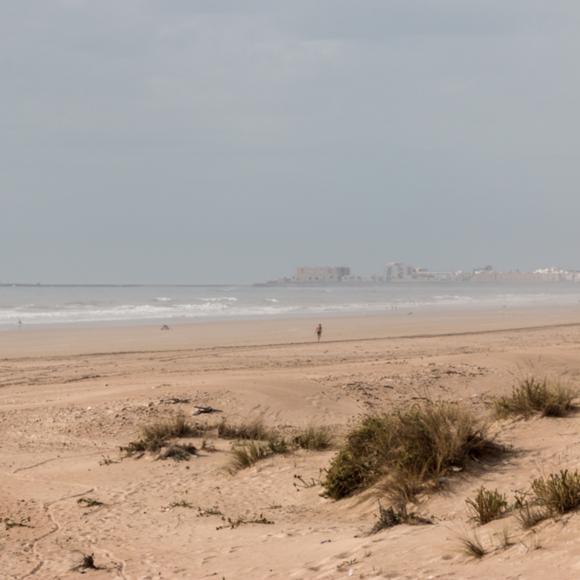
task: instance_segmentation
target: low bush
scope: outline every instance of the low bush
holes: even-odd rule
[[[435,403],[429,402],[406,410],[384,415],[367,416],[359,425],[348,434],[346,441],[332,461],[322,483],[328,496],[335,499],[343,498],[370,486],[383,476],[388,476],[385,485],[389,486],[389,480],[400,481],[402,475],[413,479],[413,483],[431,480],[443,474],[452,466],[464,466],[470,458],[480,457],[491,452],[496,452],[501,449],[488,438],[486,428],[468,411],[452,403]]]
[[[499,418],[503,418],[514,415],[527,418],[535,414],[541,414],[542,416],[563,417],[573,409],[573,401],[577,395],[576,390],[569,386],[558,382],[550,382],[546,379],[538,380],[532,376],[523,380],[513,388],[511,395],[498,398],[494,403],[496,414]]]

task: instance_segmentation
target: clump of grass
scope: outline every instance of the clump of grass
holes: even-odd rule
[[[343,498],[368,487],[385,475],[394,481],[406,477],[425,482],[440,476],[453,466],[463,466],[470,460],[502,449],[488,438],[486,428],[467,410],[453,404],[444,402],[438,403],[429,402],[406,410],[383,415],[368,416],[348,435],[345,443],[334,458],[322,483],[328,496],[335,499]]]
[[[276,454],[284,454],[288,452],[289,448],[287,442],[281,438],[274,438],[265,442],[261,441],[250,441],[232,446],[232,456],[228,470],[233,474],[243,469],[250,467],[259,461],[263,460]]]
[[[237,424],[228,423],[226,419],[223,419],[218,425],[217,429],[219,437],[225,439],[248,440],[266,440],[272,438],[272,432],[265,427],[262,419],[254,419],[254,420]]]
[[[191,444],[171,444],[161,449],[157,458],[161,460],[170,459],[177,461],[188,461],[192,456],[197,455],[197,448]]]
[[[395,510],[392,506],[385,508],[379,501],[379,507],[377,516],[377,520],[369,533],[371,535],[400,524],[404,519],[403,515]]]
[[[566,469],[556,473],[550,474],[547,478],[541,477],[536,479],[532,482],[531,489],[534,496],[535,503],[545,508],[550,515],[563,514],[576,509],[580,506],[580,473],[577,471],[571,472]]]
[[[548,515],[545,510],[534,506],[529,503],[526,503],[516,510],[516,516],[523,529],[530,529],[548,517]]]
[[[332,447],[333,443],[333,437],[329,429],[325,427],[309,426],[293,438],[292,441],[294,445],[300,448],[308,450],[319,451],[326,450]]]
[[[487,553],[487,549],[483,545],[482,541],[475,532],[471,534],[466,533],[466,534],[460,537],[460,542],[463,552],[468,556],[473,558],[480,559],[484,557]]]
[[[142,426],[141,435],[144,440],[149,441],[163,441],[172,438],[196,437],[201,435],[206,431],[201,425],[192,423],[182,414],[178,414],[172,418],[155,422],[149,425]]]
[[[536,501],[531,491],[521,490],[516,490],[513,508],[516,513],[516,517],[523,529],[530,529],[548,517],[548,512],[544,508],[536,506]]]
[[[482,486],[478,491],[475,497],[467,499],[466,502],[472,514],[471,519],[482,525],[499,518],[503,516],[508,509],[508,503],[505,495],[501,494],[498,490],[488,490]]]
[[[513,388],[511,395],[500,397],[494,401],[495,412],[499,419],[514,415],[528,418],[535,414],[553,417],[562,417],[566,415],[574,408],[573,401],[577,395],[576,390],[569,386],[558,382],[550,382],[546,379],[540,380],[533,377],[529,377],[520,381],[518,385]]]
[[[141,427],[139,439],[131,442],[126,446],[120,448],[127,456],[141,455],[147,452],[159,452],[163,447],[167,446],[167,442],[171,439],[193,437],[200,437],[205,431],[205,427],[201,425],[189,422],[183,414],[178,414],[172,418],[158,421]]]

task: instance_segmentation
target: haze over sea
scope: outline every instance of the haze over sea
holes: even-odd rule
[[[0,329],[17,326],[19,320],[25,325],[70,324],[130,324],[150,322],[172,323],[214,320],[307,317],[319,318],[324,316],[373,314],[399,311],[416,313],[426,310],[489,309],[493,310],[531,306],[571,305],[580,303],[580,285],[559,283],[527,285],[523,286],[487,284],[446,284],[411,283],[398,285],[366,286],[258,287],[241,285],[219,286],[0,286]]]

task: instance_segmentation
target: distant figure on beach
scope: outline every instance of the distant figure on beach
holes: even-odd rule
[[[322,334],[322,325],[320,322],[316,327],[315,332],[317,337],[317,341],[320,342]]]
[[[22,327],[23,324],[21,319],[18,319],[18,326],[19,328]]]
[[[163,324],[165,325],[162,325],[161,330],[164,331],[169,331],[170,329],[170,328],[167,324]]]

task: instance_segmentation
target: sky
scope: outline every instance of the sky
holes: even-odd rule
[[[386,262],[400,260],[437,270],[458,270],[492,264],[498,269],[528,269],[552,265],[580,269],[580,1],[571,0],[0,0],[0,281],[66,283],[249,283],[291,274],[298,265],[350,265],[358,274],[381,272]]]

